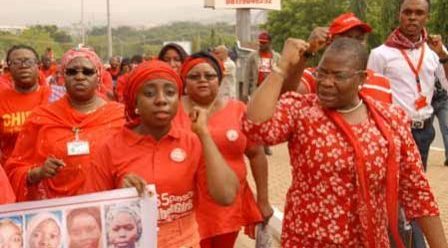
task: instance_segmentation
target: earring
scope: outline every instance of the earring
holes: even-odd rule
[[[135,111],[135,114],[139,115],[139,111],[138,108],[135,108],[134,113]]]

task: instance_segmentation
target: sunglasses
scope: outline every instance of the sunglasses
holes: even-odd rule
[[[70,76],[75,76],[80,72],[85,76],[91,76],[97,73],[98,72],[94,69],[90,68],[74,69],[76,68],[69,68],[65,69],[65,75]]]

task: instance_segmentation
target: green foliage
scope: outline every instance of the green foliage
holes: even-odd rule
[[[192,41],[192,51],[194,52],[207,49],[222,44],[233,46],[236,40],[234,33],[234,26],[226,23],[219,23],[208,25],[192,22],[175,22],[175,23],[164,25],[142,30],[127,26],[118,27],[112,30],[113,35],[114,53],[124,56],[130,57],[136,54],[143,54],[155,57],[165,41]],[[106,59],[107,55],[107,47],[105,47],[107,43],[106,35],[107,31],[106,27],[94,27],[88,34],[88,45],[93,46],[101,57]]]
[[[358,17],[370,24],[373,28],[373,32],[369,37],[369,43],[370,47],[375,47],[383,43],[392,30],[398,26],[399,6],[399,1],[383,0],[342,0],[338,1],[328,0],[282,0],[282,11],[273,11],[269,13],[268,20],[262,27],[270,32],[273,37],[273,45],[276,50],[281,50],[284,40],[289,37],[307,39],[311,31],[317,26],[328,26],[332,19],[342,13],[351,11],[355,13]],[[443,38],[448,42],[448,18],[446,18],[446,13],[448,9],[448,1],[444,0],[433,0],[431,8],[431,21],[428,26],[429,30],[435,33],[442,34]]]

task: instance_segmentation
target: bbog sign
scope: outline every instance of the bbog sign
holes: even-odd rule
[[[242,8],[261,9],[276,10],[280,10],[281,8],[281,0],[204,0],[204,3],[205,7],[213,8],[218,9],[233,9]]]

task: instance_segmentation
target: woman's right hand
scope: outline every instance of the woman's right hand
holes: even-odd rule
[[[123,178],[122,188],[128,188],[135,187],[139,195],[142,196],[144,195],[146,191],[146,187],[147,183],[143,178],[132,173],[128,173],[130,174],[125,175],[124,180]]]
[[[42,180],[47,178],[51,178],[55,176],[59,173],[60,168],[65,166],[65,164],[63,160],[57,159],[53,157],[48,157],[45,162],[43,166],[32,169],[28,175],[28,181],[32,184],[38,183]]]

